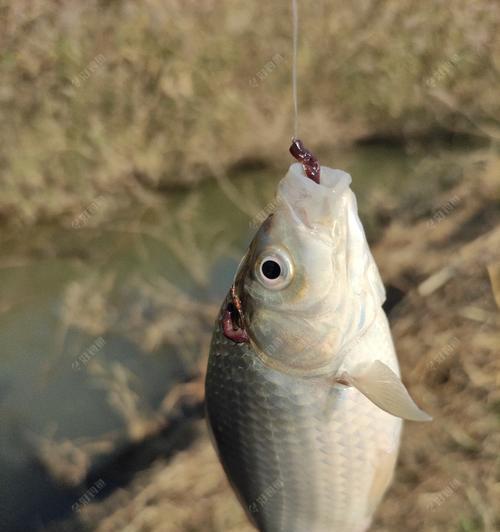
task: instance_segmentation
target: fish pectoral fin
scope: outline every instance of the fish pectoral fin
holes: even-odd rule
[[[432,417],[418,407],[409,394],[406,388],[398,375],[385,364],[378,359],[368,366],[364,366],[357,368],[351,373],[345,371],[339,378],[354,387],[381,409],[397,417],[414,421],[431,421]]]

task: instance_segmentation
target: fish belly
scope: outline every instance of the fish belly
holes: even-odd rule
[[[264,366],[248,344],[236,344],[228,340],[217,330],[213,337],[206,379],[206,397],[207,417],[219,456],[229,479],[251,519],[261,532],[361,532],[368,529],[374,511],[391,480],[398,451],[401,420],[380,410],[354,388],[335,385],[319,378],[303,378],[287,375]]]

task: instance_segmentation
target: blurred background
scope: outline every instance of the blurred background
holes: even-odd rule
[[[230,490],[209,442],[203,419],[203,374],[214,320],[241,256],[258,225],[270,211],[275,188],[291,162],[288,149],[292,132],[291,72],[291,16],[289,2],[186,0],[87,0],[0,0],[0,476],[0,531],[57,531],[248,532],[252,530]],[[500,531],[500,314],[500,98],[500,4],[495,0],[424,0],[414,3],[391,0],[319,0],[313,3],[300,2],[299,105],[300,136],[325,165],[349,171],[365,228],[388,291],[387,307],[406,384],[436,421],[425,426],[407,422],[394,483],[378,512],[372,531]]]

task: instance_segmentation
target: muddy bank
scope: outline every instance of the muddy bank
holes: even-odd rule
[[[153,0],[146,3],[89,1],[84,3],[21,0],[1,3],[0,71],[4,85],[0,94],[0,165],[2,176],[0,219],[20,226],[80,215],[101,197],[107,209],[145,199],[150,190],[176,184],[194,185],[208,176],[224,175],[241,161],[256,159],[282,168],[288,161],[286,146],[292,130],[291,71],[291,20],[289,2],[235,4],[227,0],[195,2]],[[424,0],[416,4],[359,0],[349,3],[331,0],[302,13],[299,62],[300,134],[314,150],[350,145],[355,140],[374,135],[410,139],[441,129],[451,132],[467,131],[482,136],[491,134],[500,109],[496,90],[500,66],[499,5],[493,0],[441,2]]]

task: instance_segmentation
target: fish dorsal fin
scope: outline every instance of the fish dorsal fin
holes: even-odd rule
[[[340,380],[345,382],[354,387],[381,409],[395,416],[405,419],[415,421],[431,421],[432,417],[418,407],[409,394],[406,388],[398,375],[379,359],[367,366],[357,366],[351,373],[347,372],[343,373]]]

